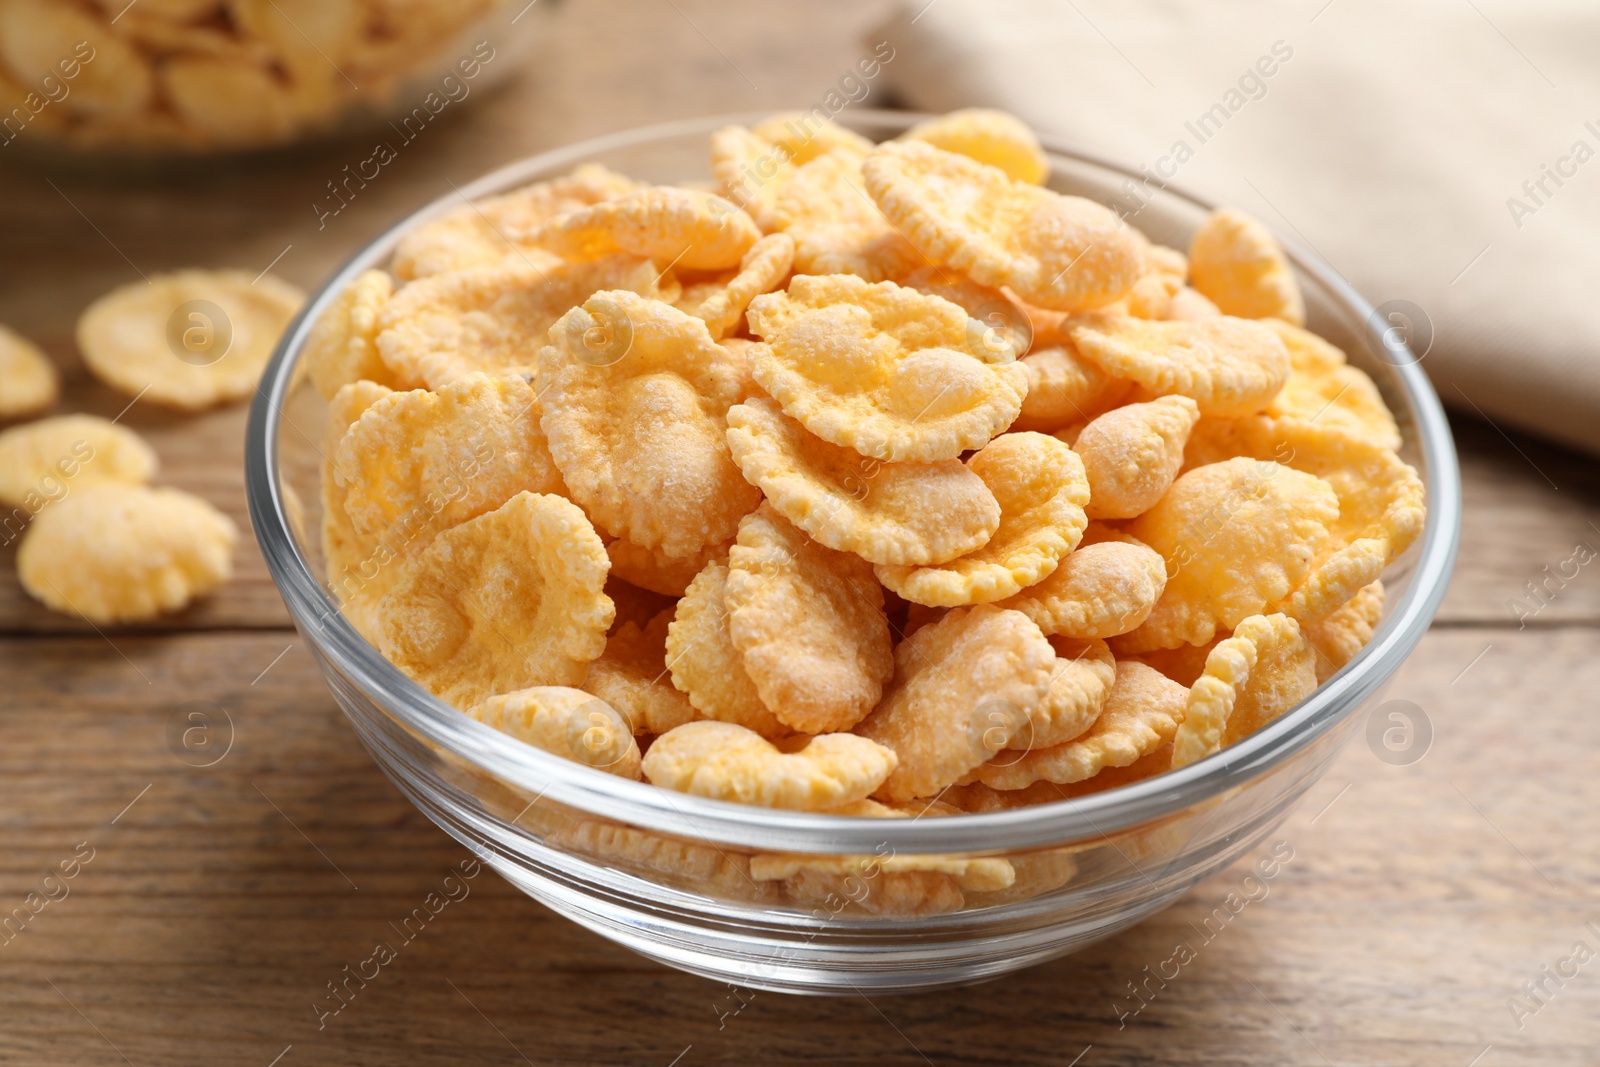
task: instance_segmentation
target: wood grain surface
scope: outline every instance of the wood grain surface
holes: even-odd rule
[[[759,992],[734,1016],[726,987],[658,967],[564,921],[486,872],[323,1030],[311,1004],[466,854],[407,803],[368,760],[324,688],[247,538],[233,583],[209,601],[156,626],[101,632],[39,609],[17,588],[8,548],[0,562],[0,914],[44,886],[45,868],[93,852],[66,889],[0,950],[0,1062],[25,1064],[679,1064],[1404,1065],[1600,1064],[1600,958],[1557,985],[1542,976],[1584,942],[1599,951],[1600,731],[1600,568],[1585,568],[1534,615],[1520,620],[1513,601],[1583,542],[1600,549],[1600,475],[1591,461],[1475,421],[1458,422],[1468,512],[1458,571],[1440,619],[1387,694],[1417,704],[1433,727],[1432,745],[1410,766],[1386,765],[1358,738],[1273,838],[1294,852],[1272,888],[1145,1004],[1127,992],[1243,878],[1242,865],[1201,885],[1174,908],[1093,949],[984,986],[917,997],[792,998]],[[504,161],[584,136],[678,116],[811,104],[849,67],[883,3],[607,2],[560,6],[519,81],[441,126],[321,232],[309,204],[354,146],[323,147],[261,164],[126,181],[48,164],[0,170],[0,320],[43,343],[69,376],[63,409],[117,413],[127,400],[85,379],[70,338],[78,311],[106,289],[179,265],[265,267],[309,287],[399,214]],[[163,482],[204,494],[248,530],[239,466],[245,413],[236,407],[186,419],[137,404],[123,417],[161,453]],[[215,766],[192,768],[172,755],[167,729],[183,703],[211,699],[233,716],[233,746]],[[1534,1013],[1510,1008],[1526,981],[1545,983]]]

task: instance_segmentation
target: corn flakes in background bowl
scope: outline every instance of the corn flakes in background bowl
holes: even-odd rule
[[[436,117],[511,75],[550,3],[528,6],[525,0],[135,0],[3,0],[0,4],[0,144],[29,152],[162,158],[266,150],[392,123],[401,137],[411,137]]]
[[[1132,173],[1047,140],[1037,155],[998,151],[1015,140],[947,120],[926,148],[899,141],[921,116],[852,110],[826,124],[806,115],[777,172],[760,157],[788,128],[755,115],[689,121],[604,137],[507,166],[424,210],[372,243],[314,297],[266,370],[246,442],[252,520],[276,583],[360,739],[409,799],[515,885],[569,917],[660,962],[746,986],[808,992],[923,989],[987,979],[1080,948],[1149,916],[1260,844],[1326,769],[1424,633],[1443,596],[1459,538],[1460,492],[1454,452],[1439,401],[1415,365],[1386,360],[1367,305],[1328,267],[1169,187],[1126,205]],[[962,385],[969,408],[902,420],[895,390],[837,378],[839,338],[899,360],[935,387]],[[1304,562],[1293,601],[1264,616],[1233,601],[1263,589],[1261,553]],[[1306,546],[1339,522],[1347,556],[1322,560]],[[1342,625],[1307,635],[1281,614],[1328,620],[1349,603]],[[1023,704],[1032,730],[1062,744],[1011,745]],[[1176,530],[1193,528],[1215,549],[1185,560]],[[1334,405],[1348,428],[1296,429]],[[1122,208],[1148,248],[1088,202]],[[1323,399],[1339,351],[1354,369]],[[831,595],[844,587],[882,590],[871,604]],[[1228,525],[1234,511],[1262,518],[1258,535]],[[954,698],[964,713],[924,728]],[[1200,247],[1198,266],[1164,250]],[[1005,312],[1033,295],[1027,321]],[[1158,601],[1164,577],[1184,595]]]

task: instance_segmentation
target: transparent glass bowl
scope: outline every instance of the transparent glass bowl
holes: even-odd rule
[[[452,195],[409,217],[358,254],[310,301],[268,368],[248,425],[246,472],[252,520],[272,575],[335,696],[378,764],[420,809],[515,885],[562,914],[657,961],[743,986],[795,992],[903,991],[980,981],[1078,949],[1150,916],[1257,844],[1318,779],[1425,631],[1441,602],[1457,551],[1461,503],[1457,463],[1445,416],[1427,380],[1392,333],[1385,337],[1372,310],[1330,267],[1288,245],[1308,303],[1310,324],[1373,376],[1401,424],[1405,457],[1426,481],[1429,509],[1425,533],[1384,576],[1389,593],[1384,620],[1367,648],[1301,705],[1242,742],[1182,770],[1087,797],[1002,813],[896,820],[845,818],[731,805],[626,781],[528,747],[451,709],[397,671],[344,620],[326,587],[317,543],[318,451],[326,405],[296,372],[309,324],[357,272],[383,265],[403,231],[462,203]],[[705,179],[710,132],[756,116],[725,116],[661,125],[605,137],[516,162],[463,189],[473,199],[562,173],[592,159],[633,177],[669,183]],[[960,909],[934,915],[880,915],[871,883],[907,857],[926,855],[1008,858],[1018,877],[1007,891],[964,893]],[[833,883],[832,894],[798,901],[748,877],[745,856],[775,852],[875,857],[880,861]],[[1054,166],[1051,187],[1109,203],[1136,174],[1045,139]],[[1156,192],[1133,220],[1156,240],[1181,248],[1210,205],[1169,189]],[[893,136],[923,116],[861,110],[840,120],[876,140]]]

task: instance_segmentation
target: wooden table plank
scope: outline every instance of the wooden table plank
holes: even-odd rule
[[[1176,907],[1100,947],[985,986],[918,997],[796,999],[763,993],[718,1029],[725,988],[645,962],[545,910],[487,872],[322,1032],[311,1006],[320,990],[422,899],[466,853],[411,808],[366,758],[298,644],[252,685],[287,642],[274,633],[119,638],[117,651],[76,636],[0,643],[0,671],[14,690],[0,762],[0,806],[9,847],[0,858],[0,904],[13,905],[40,881],[42,869],[89,841],[95,858],[0,956],[0,1059],[106,1064],[116,1057],[66,1002],[68,998],[135,1063],[265,1063],[293,1043],[292,1063],[518,1063],[507,1038],[538,1064],[667,1063],[692,1044],[686,1063],[806,1062],[965,1063],[1063,1064],[1092,1043],[1094,1063],[1274,1064],[1319,1062],[1312,1044],[1336,1064],[1464,1064],[1490,1043],[1497,1063],[1587,1064],[1600,984],[1587,970],[1518,1032],[1505,1003],[1523,981],[1567,953],[1599,913],[1590,888],[1600,876],[1600,809],[1563,769],[1600,744],[1600,720],[1589,713],[1600,672],[1591,632],[1468,628],[1433,632],[1387,694],[1418,704],[1436,732],[1427,756],[1408,768],[1385,765],[1358,738],[1275,836],[1295,852],[1271,887],[1135,1016],[1125,985],[1168,956],[1244,877],[1239,866],[1201,885]],[[214,768],[191,769],[169,752],[165,732],[174,708],[195,693],[212,694],[234,717],[235,746]]]

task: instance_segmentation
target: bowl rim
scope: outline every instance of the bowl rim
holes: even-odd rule
[[[1290,712],[1248,737],[1193,765],[1104,792],[1007,811],[932,819],[878,820],[753,807],[680,793],[610,775],[516,741],[445,704],[393,666],[349,624],[297,545],[281,485],[277,444],[286,401],[302,377],[295,372],[313,321],[353,277],[386,261],[403,232],[451,210],[609,151],[709,133],[727,124],[754,124],[772,113],[763,111],[705,116],[633,128],[555,148],[502,166],[407,215],[359,250],[317,290],[283,334],[257,389],[246,432],[245,476],[250,519],[270,573],[301,633],[324,663],[348,678],[368,700],[413,733],[533,796],[656,832],[748,849],[820,853],[985,853],[1095,840],[1181,812],[1265,774],[1314,744],[1376,693],[1414,649],[1440,607],[1457,554],[1461,517],[1461,487],[1455,449],[1443,407],[1416,358],[1388,361],[1411,408],[1423,461],[1428,511],[1411,581],[1367,646],[1348,665]],[[1302,245],[1279,235],[1291,262],[1364,323],[1369,345],[1396,349],[1374,323],[1374,310],[1339,273]],[[932,116],[915,112],[855,108],[834,118],[845,126],[899,131]],[[1077,148],[1064,138],[1039,135],[1048,154],[1138,182],[1145,177],[1130,168]],[[1215,205],[1170,183],[1160,190],[1206,211]]]

